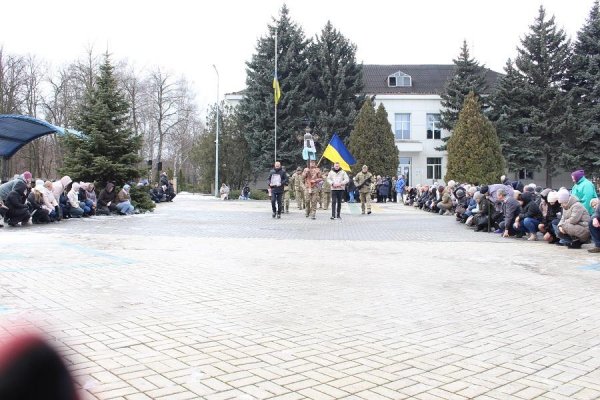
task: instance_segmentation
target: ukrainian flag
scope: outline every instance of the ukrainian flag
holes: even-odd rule
[[[343,142],[335,132],[324,152],[323,157],[333,162],[338,162],[343,170],[350,172],[351,170],[350,166],[356,164],[356,161],[344,145]]]
[[[274,96],[274,100],[276,106],[278,104],[281,97],[281,91],[277,75],[277,72],[275,72],[273,82]]]

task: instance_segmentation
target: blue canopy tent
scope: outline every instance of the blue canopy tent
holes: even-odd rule
[[[29,116],[19,115],[0,115],[0,157],[2,157],[2,179],[8,179],[8,160],[21,148],[28,143],[42,136],[55,133],[65,135],[65,130],[41,120]]]

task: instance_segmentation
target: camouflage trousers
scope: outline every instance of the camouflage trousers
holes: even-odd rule
[[[365,207],[366,208],[366,212],[371,212],[371,197],[369,192],[363,193],[365,192],[360,192],[360,196],[361,210],[364,215],[365,211]]]
[[[312,216],[312,217],[316,216],[316,211],[318,204],[319,196],[319,192],[315,190],[311,193],[308,191],[305,192],[306,206],[306,212],[305,214],[308,218],[308,216]]]
[[[305,208],[305,198],[304,189],[299,189],[301,190],[295,190],[295,196],[298,208],[300,210]]]
[[[322,190],[320,193],[319,203],[322,208],[326,210],[327,210],[331,202],[331,191],[329,190]]]
[[[285,213],[289,213],[290,198],[290,194],[289,189],[288,191],[284,191],[284,195],[283,200],[284,209]]]

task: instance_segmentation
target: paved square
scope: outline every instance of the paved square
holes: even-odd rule
[[[173,203],[158,205],[155,213],[126,217],[98,217],[43,226],[0,229],[0,333],[5,337],[35,324],[64,353],[81,389],[83,399],[408,399],[600,399],[600,258],[583,251],[477,233],[455,222],[453,218],[428,214],[395,204],[375,205],[372,216],[362,216],[357,206],[344,204],[341,221],[329,221],[329,212],[319,210],[314,222],[294,208],[280,220],[272,219],[268,202],[220,201],[203,196],[179,195]]]

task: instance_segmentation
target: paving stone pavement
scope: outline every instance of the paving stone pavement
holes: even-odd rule
[[[344,204],[341,221],[329,221],[329,212],[319,210],[315,222],[294,208],[279,221],[271,218],[268,202],[221,201],[208,197],[180,194],[173,203],[159,205],[154,213],[124,217],[100,217],[20,228],[0,229],[0,335],[5,338],[36,326],[63,353],[78,382],[83,399],[279,399],[600,399],[600,260],[594,254],[471,231],[449,217],[428,214],[397,204],[374,205],[374,214],[364,217],[356,204]]]

